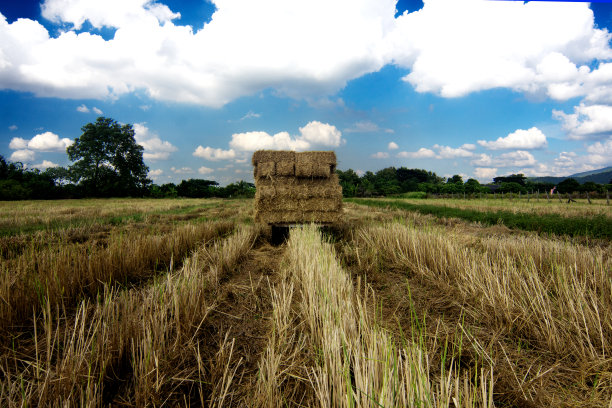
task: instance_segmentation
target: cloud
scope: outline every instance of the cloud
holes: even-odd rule
[[[330,147],[338,147],[346,141],[342,138],[342,134],[335,126],[316,121],[312,121],[303,127],[299,128],[300,135],[293,137],[287,132],[280,132],[274,135],[270,135],[262,131],[256,131],[234,134],[230,143],[230,148],[242,151],[253,151],[262,149],[281,150],[306,150],[314,145]]]
[[[474,155],[471,151],[471,145],[469,150],[464,147],[454,148],[447,146],[443,146],[436,144],[432,147],[438,150],[438,155],[435,157],[439,159],[444,159],[462,157],[471,157]]]
[[[562,100],[581,95],[594,100],[612,100],[612,64],[602,63],[593,71],[588,65],[595,60],[609,60],[612,56],[608,31],[596,28],[589,4],[567,3],[551,5],[539,3],[439,0],[426,1],[421,10],[394,18],[396,0],[312,0],[307,4],[268,0],[262,3],[249,0],[215,1],[217,9],[210,20],[199,32],[180,24],[180,15],[165,5],[149,0],[45,0],[41,6],[42,16],[62,27],[55,39],[39,22],[21,18],[10,24],[0,17],[0,88],[34,92],[37,96],[106,99],[143,89],[151,98],[218,107],[238,98],[272,88],[277,94],[323,103],[351,80],[393,64],[411,72],[403,78],[419,92],[430,92],[446,97],[456,97],[477,91],[502,87],[529,93],[543,93]],[[106,41],[101,36],[85,32],[77,33],[87,22],[96,28],[107,27],[116,30],[113,39]]]
[[[217,9],[209,23],[196,33],[191,26],[179,25],[178,15],[164,5],[148,0],[119,1],[83,0],[45,0],[41,8],[43,17],[61,26],[62,30],[56,38],[51,38],[48,31],[36,21],[21,19],[9,24],[4,19],[0,20],[0,36],[3,40],[0,46],[0,87],[33,92],[40,96],[71,98],[111,98],[142,89],[152,98],[218,107],[238,98],[272,88],[276,93],[298,98],[320,98],[334,93],[345,86],[347,81],[378,70],[384,65],[384,37],[394,23],[395,0],[340,0],[333,2],[313,0],[306,6],[296,3],[288,4],[279,0],[268,0],[263,4],[245,0],[215,2]],[[108,27],[116,29],[113,40],[106,41],[96,34],[76,33],[87,21],[95,28]]]
[[[399,148],[399,146],[393,141],[388,144],[388,149],[391,150],[395,150]]]
[[[328,97],[324,97],[316,98],[307,97],[306,100],[309,106],[318,109],[326,110],[330,110],[338,108],[345,108],[345,103],[342,98],[332,99]]]
[[[377,124],[373,122],[368,120],[369,121],[360,121],[355,123],[352,127],[345,129],[345,132],[350,133],[373,133],[380,132],[391,133],[395,132],[391,129],[386,129],[380,128]]]
[[[532,167],[537,165],[535,158],[531,153],[519,149],[518,151],[505,153],[495,157],[485,154],[481,154],[475,159],[471,161],[472,165],[483,167]]]
[[[415,152],[411,152],[403,151],[398,153],[396,157],[403,158],[411,158],[415,159],[420,158],[431,158],[436,157],[436,153],[432,150],[425,148],[420,148],[419,150]]]
[[[612,135],[612,106],[600,105],[586,105],[582,104],[574,107],[574,113],[570,114],[557,110],[553,110],[553,117],[562,122],[563,129],[568,132],[568,138],[575,140],[592,139],[606,137]]]
[[[90,111],[88,107],[86,105],[82,104],[76,108],[77,111],[83,113],[89,113]]]
[[[170,171],[171,170],[174,174],[189,174],[193,173],[193,169],[192,169],[189,167],[185,167],[179,168],[171,167]]]
[[[172,152],[179,150],[169,142],[161,140],[158,135],[150,131],[150,129],[142,123],[137,123],[133,125],[136,142],[144,148],[143,158],[147,160],[167,160]]]
[[[493,162],[492,158],[490,155],[484,154],[480,154],[477,158],[471,161],[471,164],[478,166],[491,166]]]
[[[539,149],[547,146],[547,141],[546,137],[538,127],[533,127],[527,130],[519,129],[514,132],[509,134],[505,137],[500,137],[495,141],[478,140],[478,144],[490,150],[513,149]]]
[[[103,111],[96,107],[94,107],[93,106],[92,111],[95,113],[99,115],[103,115]]]
[[[384,159],[389,157],[389,153],[385,152],[378,152],[376,153],[371,155],[372,158],[380,159]]]
[[[48,168],[58,167],[59,165],[51,161],[47,160],[43,160],[42,163],[38,164],[34,164],[30,167],[37,168],[43,170],[47,169]]]
[[[337,147],[344,143],[341,132],[334,126],[316,121],[311,121],[305,126],[299,129],[302,139],[312,144],[333,147]]]
[[[25,149],[21,149],[23,150],[17,150],[13,152],[9,158],[10,161],[27,163],[32,162],[35,158],[35,152],[31,150]]]
[[[28,140],[21,138],[12,138],[9,144],[9,148],[14,149],[28,149],[37,151],[52,152],[50,151],[64,152],[67,147],[71,145],[73,141],[67,138],[60,139],[57,134],[50,132],[44,132],[33,137],[32,139]]]
[[[600,166],[607,166],[612,164],[612,138],[611,138],[603,142],[597,142],[587,147],[587,152],[590,153],[587,158],[587,162]]]
[[[148,172],[148,176],[152,178],[157,178],[165,172],[161,169],[154,169],[156,170],[151,170]]]
[[[200,157],[209,160],[213,161],[222,160],[232,159],[236,157],[236,153],[233,149],[225,150],[218,148],[213,148],[209,147],[203,148],[202,146],[198,146],[194,152],[192,156]]]
[[[474,174],[476,178],[483,182],[490,182],[497,174],[497,168],[496,168],[479,167],[474,169]]]
[[[593,13],[586,4],[571,3],[557,4],[553,7],[543,2],[506,2],[437,0],[427,1],[420,11],[398,17],[395,29],[391,35],[389,48],[393,54],[395,63],[412,70],[403,79],[412,84],[418,92],[432,92],[444,97],[460,97],[476,91],[497,88],[506,88],[529,93],[545,93],[554,98],[565,100],[571,97],[588,94],[588,89],[580,89],[586,77],[595,75],[587,65],[594,59],[606,60],[612,57],[612,51],[609,46],[610,34],[605,30],[597,29],[594,23]]]
[[[11,125],[7,128],[11,131],[14,131],[18,129],[18,126],[13,124],[14,125]]]
[[[214,169],[208,168],[203,166],[198,169],[198,173],[201,174],[205,175],[206,174],[210,174],[214,172]]]
[[[254,118],[260,118],[261,116],[260,114],[249,111],[240,119],[241,121],[244,120]]]

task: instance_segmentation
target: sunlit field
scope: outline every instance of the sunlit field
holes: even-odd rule
[[[253,200],[171,199],[100,200],[1,202],[0,207],[0,398],[3,406],[121,406],[462,407],[599,407],[612,405],[612,246],[609,237],[582,235],[577,228],[570,235],[506,226],[502,217],[493,224],[390,206],[390,202],[448,207],[485,213],[498,211],[592,221],[606,232],[612,215],[604,199],[592,204],[538,201],[371,199],[364,204],[345,202],[343,221],[332,227],[293,227],[286,243],[271,246],[271,228],[253,223]]]

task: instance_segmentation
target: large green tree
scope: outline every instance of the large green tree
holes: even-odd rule
[[[148,169],[143,160],[143,147],[137,144],[134,137],[134,131],[131,124],[120,125],[114,119],[99,117],[95,123],[89,123],[81,128],[83,133],[80,137],[76,138],[73,144],[66,149],[69,159],[74,162],[70,169],[73,176],[85,190],[87,195],[104,196],[133,196],[142,195],[151,182],[147,177]]]

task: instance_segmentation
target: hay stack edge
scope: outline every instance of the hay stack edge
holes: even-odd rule
[[[336,157],[334,151],[314,151],[304,152],[260,150],[253,154],[252,160],[256,190],[255,201],[255,221],[275,225],[288,225],[313,222],[323,224],[332,224],[338,222],[342,214],[342,191],[336,171]]]

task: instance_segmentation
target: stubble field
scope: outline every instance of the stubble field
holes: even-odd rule
[[[558,235],[535,228],[531,232],[505,226],[502,221],[491,224],[429,214],[383,204],[345,203],[344,222],[332,228],[294,227],[286,244],[271,246],[269,228],[252,223],[252,200],[124,200],[0,203],[0,400],[3,406],[171,406],[470,407],[509,406],[598,407],[612,405],[612,247],[607,236]],[[612,212],[603,202],[588,206],[573,206],[570,218],[595,219],[607,232]],[[509,206],[537,217],[562,214],[566,203]],[[459,199],[425,203],[486,213],[506,204],[466,203]]]

